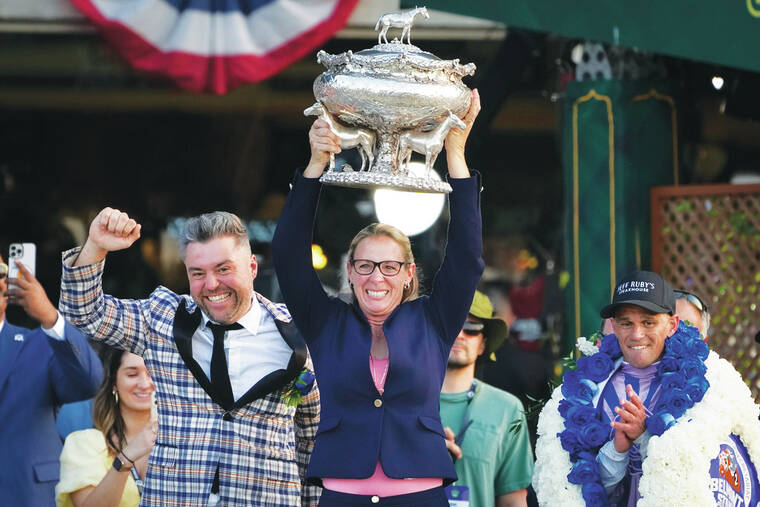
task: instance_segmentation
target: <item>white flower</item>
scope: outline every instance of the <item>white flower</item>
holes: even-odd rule
[[[584,337],[578,337],[577,340],[576,347],[583,355],[588,356],[595,354],[599,351],[595,343],[589,340]]]

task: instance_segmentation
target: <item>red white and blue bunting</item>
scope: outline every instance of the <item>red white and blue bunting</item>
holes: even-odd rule
[[[223,94],[246,83],[257,82],[272,76],[322,44],[345,25],[358,0],[70,0],[93,23],[110,44],[137,69],[167,75],[181,87],[191,91]]]

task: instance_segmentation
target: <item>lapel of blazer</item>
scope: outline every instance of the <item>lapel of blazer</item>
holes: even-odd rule
[[[180,303],[175,314],[173,331],[175,343],[179,353],[184,362],[196,380],[213,401],[228,410],[232,407],[222,405],[220,396],[200,366],[195,360],[192,355],[192,337],[201,322],[201,313],[196,306],[191,314],[187,308],[187,302],[183,299]]]
[[[12,369],[16,359],[22,348],[26,340],[26,334],[28,330],[11,325],[6,321],[0,334],[0,390],[1,392],[9,374]],[[16,335],[20,335],[25,339],[21,340],[16,340]]]
[[[307,349],[305,342],[289,315],[261,295],[256,293],[257,298],[272,316],[279,331],[284,340],[293,351],[286,369],[275,370],[264,377],[252,387],[234,404],[234,408],[239,408],[258,399],[263,397],[269,393],[280,390],[290,381],[299,375],[306,361]]]
[[[282,388],[291,380],[299,375],[306,361],[307,353],[307,348],[304,340],[289,316],[272,303],[258,294],[255,295],[272,316],[279,331],[284,340],[293,351],[286,369],[279,369],[268,374],[253,386],[231,406],[223,406],[220,397],[198,363],[194,359],[192,355],[192,337],[201,322],[201,313],[196,306],[191,313],[187,308],[187,303],[183,298],[176,311],[173,330],[174,338],[178,351],[184,362],[195,378],[212,400],[226,410],[239,408]]]

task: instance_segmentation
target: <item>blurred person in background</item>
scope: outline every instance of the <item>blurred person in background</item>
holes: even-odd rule
[[[683,321],[688,324],[697,328],[702,338],[707,341],[711,318],[711,314],[709,308],[700,297],[695,294],[682,289],[674,290],[676,301],[676,315]]]
[[[104,355],[104,379],[95,397],[93,418],[95,428],[72,432],[66,439],[60,459],[61,464],[60,481],[56,487],[56,501],[58,506],[71,507],[93,507],[108,506],[133,507],[138,506],[147,468],[148,457],[155,441],[157,426],[153,400],[154,386],[142,358],[132,353],[108,347]]]
[[[493,361],[484,361],[481,378],[490,385],[515,395],[528,410],[540,400],[547,399],[551,393],[550,379],[553,373],[553,360],[551,352],[544,342],[542,329],[539,320],[534,318],[517,318],[512,322],[507,339],[493,354]],[[535,446],[537,422],[536,417],[528,417],[528,422],[531,444]]]
[[[513,395],[475,379],[476,362],[489,360],[490,356],[503,342],[507,335],[507,326],[503,320],[494,316],[490,298],[476,290],[467,318],[451,350],[440,398],[440,412],[447,438],[447,447],[454,458],[458,478],[452,487],[446,488],[449,500],[469,501],[469,505],[481,507],[510,507],[527,505],[527,488],[530,484],[533,470],[533,459],[526,420],[522,403]]]
[[[59,477],[59,459],[61,443],[56,427],[56,413],[62,403],[82,400],[93,396],[102,377],[102,368],[100,360],[88,344],[86,337],[62,318],[48,298],[42,286],[26,267],[18,261],[19,277],[8,278],[9,268],[0,255],[0,419],[4,422],[0,435],[0,494],[4,505],[37,507],[55,505],[54,489]],[[40,323],[42,327],[32,330],[15,326],[6,321],[5,314],[9,302],[20,305],[29,317]]]

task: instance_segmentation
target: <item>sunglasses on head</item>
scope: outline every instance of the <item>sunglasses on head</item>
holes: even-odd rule
[[[699,312],[707,311],[707,306],[699,297],[692,293],[680,290],[674,290],[674,294],[676,299],[684,299],[695,306]]]
[[[482,333],[484,328],[484,324],[479,322],[466,321],[463,326],[462,330],[465,335],[470,336],[476,336]]]
[[[9,269],[8,265],[3,262],[0,261],[0,280],[4,279],[8,274]]]

